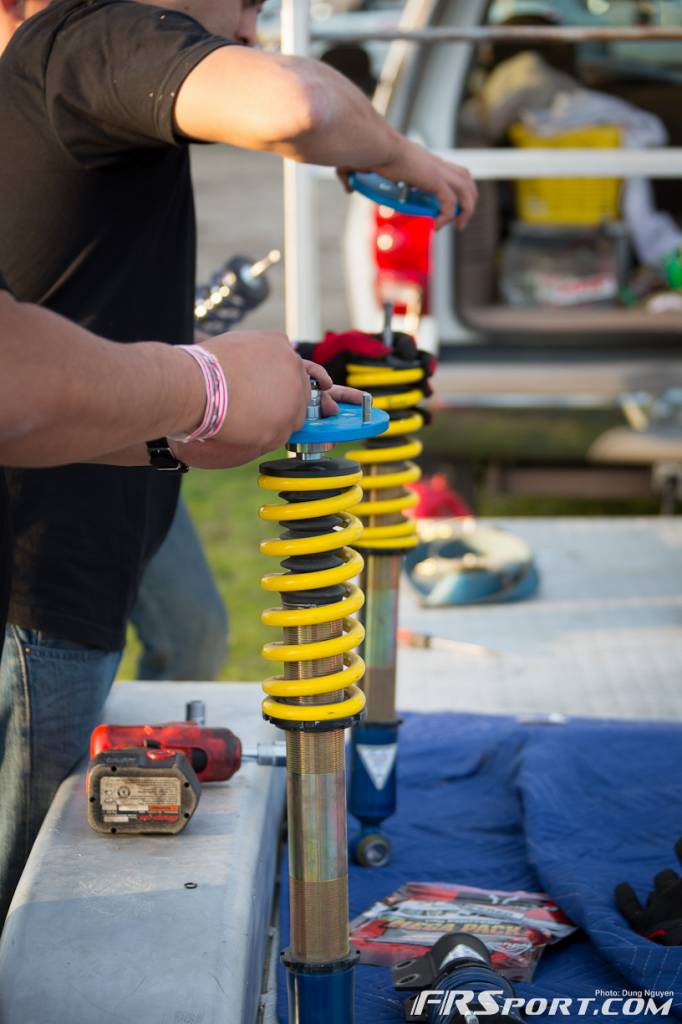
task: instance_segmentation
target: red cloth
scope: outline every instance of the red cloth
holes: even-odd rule
[[[350,330],[342,333],[327,332],[323,340],[314,348],[314,361],[324,366],[340,354],[348,354],[371,359],[383,359],[390,354],[389,348],[375,337],[358,330]]]
[[[412,512],[415,518],[436,518],[456,516],[458,517],[469,516],[473,514],[472,510],[460,495],[449,487],[446,477],[442,474],[435,474],[411,486],[419,496],[419,502]]]

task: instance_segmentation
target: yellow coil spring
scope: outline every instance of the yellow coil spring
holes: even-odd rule
[[[388,411],[391,421],[388,429],[377,442],[369,441],[365,448],[347,452],[348,459],[359,462],[365,472],[361,483],[366,498],[353,509],[363,520],[365,530],[357,547],[391,551],[407,550],[417,545],[416,522],[404,513],[418,503],[418,497],[408,486],[421,478],[421,469],[411,460],[419,456],[423,447],[420,441],[408,435],[424,426],[424,415],[414,406],[424,397],[421,387],[411,387],[426,376],[423,367],[400,369],[392,367],[353,364],[348,367],[348,385],[372,392],[374,407]],[[394,437],[394,444],[385,442]]]
[[[356,542],[362,533],[363,527],[359,519],[347,511],[362,499],[361,470],[341,475],[306,475],[303,466],[322,466],[327,460],[307,464],[291,458],[287,463],[302,473],[288,477],[268,474],[267,469],[279,463],[264,464],[258,485],[268,491],[286,492],[331,491],[340,492],[325,498],[302,500],[299,492],[296,502],[262,506],[259,511],[260,519],[288,524],[295,535],[297,521],[333,516],[340,522],[338,527],[326,532],[268,539],[260,544],[261,553],[275,557],[296,559],[303,556],[332,552],[340,563],[332,568],[266,574],[260,584],[265,590],[283,595],[341,585],[344,593],[341,600],[315,606],[269,608],[262,613],[261,620],[265,625],[286,628],[312,626],[342,620],[344,634],[334,638],[305,643],[270,642],[263,645],[262,654],[267,660],[289,663],[305,663],[342,655],[344,665],[339,671],[304,679],[287,679],[282,675],[270,677],[262,685],[268,696],[261,705],[267,718],[287,723],[339,720],[356,716],[365,706],[365,694],[355,685],[364,675],[364,662],[353,650],[364,640],[364,627],[351,616],[364,604],[364,594],[351,580],[363,570],[363,558],[348,546]],[[309,699],[341,691],[344,698],[333,703],[313,703]]]

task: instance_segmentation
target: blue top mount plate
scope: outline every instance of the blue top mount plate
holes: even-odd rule
[[[362,422],[362,406],[343,403],[339,403],[340,413],[335,416],[307,420],[302,428],[290,436],[287,444],[334,444],[346,441],[352,441],[372,437],[385,432],[389,424],[389,415],[383,411],[373,407],[370,422]]]
[[[351,188],[377,204],[386,206],[401,213],[417,216],[425,216],[436,218],[441,212],[440,203],[435,194],[394,182],[376,173],[352,172],[349,176],[349,184]]]

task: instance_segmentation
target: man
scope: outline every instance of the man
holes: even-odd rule
[[[0,464],[45,465],[86,458],[107,462],[146,462],[148,454],[142,437],[191,432],[202,420],[207,398],[205,380],[194,360],[173,346],[149,343],[123,346],[104,341],[48,311],[16,303],[9,295],[0,276]],[[302,423],[309,395],[309,375],[314,375],[323,391],[324,414],[337,412],[336,400],[359,401],[359,394],[348,388],[335,388],[323,368],[303,363],[293,352],[286,336],[273,332],[242,332],[208,341],[204,347],[217,358],[236,395],[232,409],[215,437],[202,443],[176,443],[175,450],[189,464],[220,468],[235,466],[272,449]],[[3,880],[1,913],[3,917],[34,833],[60,779],[81,755],[93,722],[93,698],[88,692],[79,706],[73,685],[68,691],[74,706],[65,710],[82,727],[61,727],[60,711],[44,688],[33,694],[37,680],[25,678],[25,699],[15,699],[11,686],[0,697],[2,729],[2,777],[6,790],[1,804],[2,836],[0,850]],[[0,467],[0,655],[10,586],[10,527],[4,475]],[[265,408],[260,419],[248,419],[239,407],[256,385],[251,397]],[[269,370],[255,379],[248,368],[255,351]],[[26,772],[32,753],[46,760],[46,772]],[[45,638],[42,651],[64,659],[63,643],[56,649]],[[59,748],[41,746],[40,739],[61,734]],[[109,655],[112,673],[118,657]],[[109,688],[103,684],[100,700]]]
[[[0,129],[9,154],[0,165],[0,268],[18,297],[49,306],[103,335],[123,342],[151,336],[173,344],[191,339],[194,256],[194,228],[187,141],[224,142],[336,167],[343,179],[350,169],[369,169],[435,192],[441,201],[440,226],[456,220],[463,228],[474,210],[476,191],[467,172],[437,159],[390,128],[358,90],[330,68],[313,61],[259,53],[241,45],[254,42],[258,6],[238,0],[172,0],[162,7],[121,0],[58,0],[15,33],[0,62]],[[45,711],[31,717],[32,740],[46,754],[32,763],[59,762],[61,774],[68,758],[51,756],[65,744],[69,726],[81,745],[87,722],[98,714],[123,646],[125,628],[142,570],[168,530],[177,498],[177,475],[99,466],[69,466],[57,469],[12,471],[9,480],[15,535],[15,559],[9,630],[0,675],[0,690],[15,707],[27,678]],[[31,837],[59,777],[51,771],[21,827]],[[253,388],[242,406],[244,419],[259,420],[263,408]],[[251,362],[254,377],[270,371],[254,349]],[[26,806],[8,811],[16,823]]]
[[[171,526],[159,549],[147,565],[138,589],[137,600],[131,612],[131,620],[142,646],[135,674],[137,679],[182,679],[209,680],[216,679],[227,654],[228,626],[227,609],[220,594],[186,504],[179,499]],[[0,0],[0,55],[19,27],[31,16],[45,9],[49,0]],[[0,640],[4,639],[4,627]]]

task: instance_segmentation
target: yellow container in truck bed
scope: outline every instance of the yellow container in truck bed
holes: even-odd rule
[[[621,179],[593,178],[561,178],[557,179],[522,179],[515,182],[518,219],[530,224],[590,226],[618,219]],[[572,130],[552,136],[540,136],[533,133],[520,121],[510,127],[509,136],[515,146],[533,148],[616,148],[621,145],[622,133],[618,125],[595,125]]]

